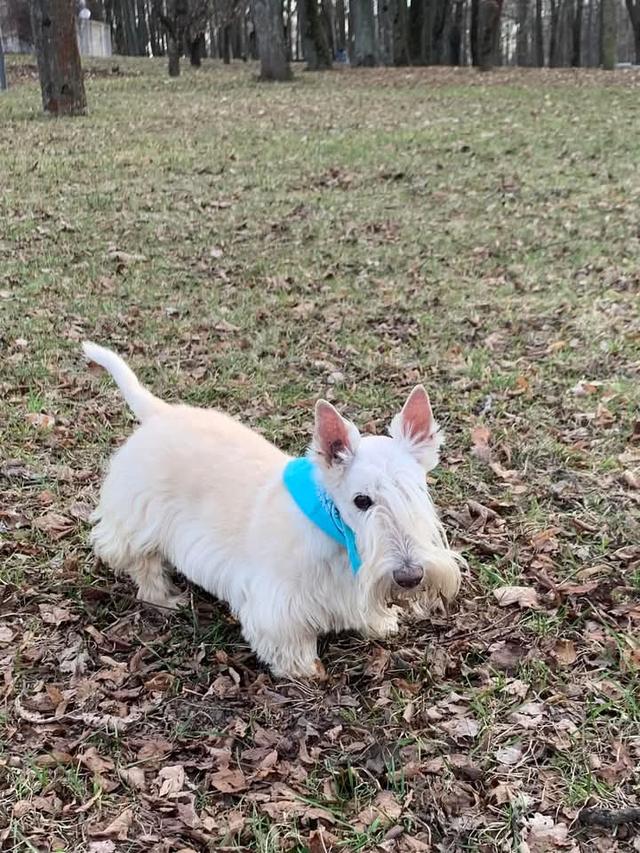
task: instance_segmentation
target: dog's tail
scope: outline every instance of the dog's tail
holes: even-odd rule
[[[99,365],[108,371],[115,381],[129,406],[139,421],[143,422],[151,416],[168,406],[142,385],[123,359],[114,352],[89,341],[85,341],[82,345],[84,354],[88,360]]]

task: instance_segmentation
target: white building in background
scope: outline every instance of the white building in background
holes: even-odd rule
[[[29,0],[0,0],[0,30],[3,36],[4,53],[33,53],[33,41],[30,16]],[[111,33],[109,25],[91,19],[91,12],[86,5],[86,0],[79,0],[76,6],[77,12],[77,31],[80,53],[85,56],[96,57],[108,57],[112,55]]]
[[[79,48],[81,55],[93,57],[112,57],[111,31],[107,24],[91,20],[91,12],[86,4],[86,0],[79,0],[77,7],[77,31]]]
[[[77,32],[79,48],[81,55],[93,57],[112,57],[111,29],[106,23],[91,20],[90,17],[78,17],[77,22]]]

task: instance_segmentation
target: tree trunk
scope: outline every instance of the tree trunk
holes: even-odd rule
[[[518,0],[517,13],[516,59],[516,65],[523,67],[528,64],[528,31],[527,22],[529,7],[529,0]]]
[[[395,66],[405,66],[409,64],[409,55],[407,31],[407,5],[406,0],[394,0],[394,9],[392,23],[392,61]]]
[[[408,45],[410,61],[413,64],[422,64],[421,50],[422,50],[421,40],[423,11],[423,4],[422,0],[411,0],[409,8],[408,21]]]
[[[180,74],[180,47],[175,37],[171,34],[167,34],[168,73],[170,77],[178,77]]]
[[[195,38],[190,41],[189,48],[190,64],[194,67],[200,67],[202,58],[206,52],[206,42],[204,33],[198,33]]]
[[[0,91],[4,91],[8,88],[7,83],[5,63],[3,45],[2,35],[0,31]]]
[[[149,21],[148,25],[150,46],[152,56],[162,56],[164,48],[162,42],[161,23],[155,4],[152,4],[149,11]]]
[[[536,67],[544,67],[544,50],[543,31],[542,8],[542,0],[536,0],[536,14],[534,30],[535,60]]]
[[[292,76],[286,55],[286,48],[282,15],[282,8],[280,0],[252,0],[253,12],[258,51],[261,63],[261,72],[260,79],[264,81],[285,81],[290,80]]]
[[[224,64],[230,64],[231,60],[231,28],[230,24],[225,24],[222,29],[221,44],[222,56]]]
[[[464,20],[464,6],[465,0],[456,0],[454,7],[453,19],[449,33],[449,59],[451,64],[455,66],[460,66],[462,62],[462,43]]]
[[[180,75],[180,58],[184,50],[189,15],[188,0],[167,0],[167,14],[160,16],[165,29],[167,41],[168,69],[169,76],[176,77]]]
[[[450,0],[438,0],[438,2],[433,4],[434,8],[432,23],[431,41],[432,47],[432,63],[438,64],[442,64],[444,60],[444,37],[451,8]]]
[[[302,36],[303,57],[307,64],[307,70],[325,70],[332,67],[332,59],[326,29],[318,7],[318,0],[299,0],[298,13],[298,20]]]
[[[382,64],[388,66],[393,64],[393,20],[395,0],[380,0],[378,7],[378,43],[379,57]]]
[[[346,26],[345,5],[344,0],[336,0],[336,34],[337,42],[336,47],[337,51],[344,51],[346,48]]]
[[[149,41],[149,32],[147,24],[147,12],[145,0],[137,0],[137,14],[138,18],[137,23],[137,44],[140,56],[141,55],[147,56],[147,48]]]
[[[572,42],[571,63],[572,67],[579,67],[581,63],[582,20],[583,12],[583,0],[575,0],[572,23]]]
[[[549,47],[549,67],[558,67],[560,63],[558,54],[559,50],[559,21],[560,15],[559,0],[549,0],[550,10],[550,24]]]
[[[601,61],[602,67],[606,70],[612,70],[616,62],[616,10],[614,0],[601,0]]]
[[[634,37],[635,61],[636,64],[640,65],[640,0],[626,0],[626,6],[629,14]]]
[[[325,32],[329,53],[330,60],[331,64],[335,55],[335,12],[332,0],[320,0],[319,10],[320,16],[320,22]]]
[[[121,53],[125,55],[140,55],[141,49],[138,40],[138,35],[135,17],[135,8],[132,0],[118,0],[117,4],[113,3],[117,10],[116,17],[117,24],[116,29],[116,43]]]
[[[373,0],[351,0],[352,17],[354,34],[354,44],[352,65],[371,67],[377,65],[376,51],[375,24],[373,8]]]
[[[480,0],[478,16],[478,34],[477,38],[478,64],[481,70],[488,70],[495,64],[502,7],[502,0]]]
[[[77,40],[74,7],[68,0],[32,0],[32,22],[44,110],[54,115],[84,115],[87,107],[82,70]]]
[[[433,36],[435,16],[435,0],[423,0],[422,5],[422,22],[420,38],[420,54],[422,62],[427,65],[433,64]]]
[[[479,40],[479,20],[480,16],[479,12],[480,0],[471,0],[471,4],[470,25],[469,34],[471,58],[473,66],[480,66]]]

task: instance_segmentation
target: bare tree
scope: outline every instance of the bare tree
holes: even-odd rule
[[[258,52],[261,63],[261,70],[260,79],[266,81],[286,81],[291,79],[292,75],[287,59],[286,45],[282,15],[282,6],[280,0],[252,0],[253,15],[255,26]]]
[[[559,35],[560,13],[560,0],[549,0],[550,11],[549,34],[549,67],[557,67],[561,64],[559,57],[560,42]]]
[[[338,51],[342,51],[346,49],[346,23],[345,4],[344,0],[336,0],[336,47]]]
[[[3,91],[7,89],[7,82],[5,64],[4,54],[2,33],[0,28],[0,91]]]
[[[66,0],[32,0],[32,22],[44,110],[54,115],[84,115],[87,107],[83,76],[76,32],[76,24],[73,4]]]
[[[626,6],[629,14],[634,37],[635,63],[640,65],[640,0],[626,0]]]
[[[616,10],[614,0],[601,0],[601,63],[604,69],[611,70],[614,68],[616,60]]]
[[[354,40],[352,64],[356,66],[373,66],[377,64],[376,39],[374,13],[372,0],[351,0],[350,8],[353,27]]]
[[[542,0],[536,0],[534,31],[534,39],[535,65],[538,67],[544,67],[544,50],[543,31],[542,8]]]
[[[167,0],[165,9],[158,3],[158,12],[159,18],[165,30],[167,42],[168,68],[169,77],[177,77],[180,73],[180,58],[183,52],[188,25],[189,13],[188,0]]]
[[[453,65],[458,66],[462,64],[463,54],[462,55],[465,6],[465,0],[455,0],[451,25],[449,31],[449,51],[450,61]]]
[[[576,0],[573,8],[572,29],[572,38],[571,65],[578,68],[581,64],[582,25],[583,7],[583,0]]]
[[[406,0],[391,0],[392,10],[392,61],[395,66],[405,66],[409,64],[408,32],[407,34],[408,19],[407,4]]]
[[[301,31],[302,39],[303,56],[307,63],[307,70],[324,70],[332,67],[332,58],[327,29],[322,11],[318,4],[318,0],[299,0],[298,7],[298,23]]]
[[[480,0],[478,11],[477,50],[479,67],[483,70],[488,70],[495,64],[503,0]]]
[[[518,66],[524,66],[528,64],[528,22],[529,0],[518,0],[517,11],[516,59]]]

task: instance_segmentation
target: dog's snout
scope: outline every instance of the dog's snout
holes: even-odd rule
[[[423,568],[411,563],[405,563],[402,567],[393,571],[393,578],[395,583],[403,589],[412,589],[418,586],[422,581],[424,576],[424,572]]]

